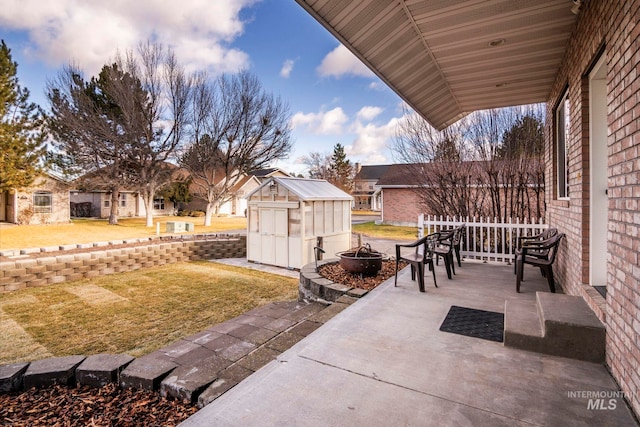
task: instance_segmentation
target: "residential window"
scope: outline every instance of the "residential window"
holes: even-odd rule
[[[35,213],[52,213],[52,192],[36,192],[33,196],[33,204]]]
[[[109,208],[110,206],[110,201],[111,200],[108,199],[104,200],[104,206],[105,208]]]
[[[569,199],[569,179],[568,152],[570,125],[570,105],[567,92],[566,90],[561,99],[554,112],[556,128],[555,136],[555,140],[557,183],[557,199]]]
[[[125,193],[121,193],[119,194],[120,202],[120,207],[126,207],[127,203],[127,194]]]
[[[154,200],[154,204],[153,209],[156,210],[163,210],[165,209],[165,205],[164,198],[157,198],[155,199]]]

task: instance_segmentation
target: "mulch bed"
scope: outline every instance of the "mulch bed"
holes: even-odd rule
[[[350,273],[346,271],[337,263],[332,263],[323,265],[318,268],[318,273],[323,277],[337,283],[360,289],[371,290],[389,278],[395,276],[395,260],[382,261],[382,268],[376,276],[366,277],[362,277],[358,274]],[[401,261],[398,266],[399,270],[405,267],[408,263]]]
[[[100,388],[85,386],[76,388],[61,386],[56,386],[40,389],[32,389],[20,393],[0,394],[0,425],[5,426],[151,426],[175,426],[199,410],[194,405],[176,400],[167,400],[158,393],[128,389],[122,390],[113,383]]]

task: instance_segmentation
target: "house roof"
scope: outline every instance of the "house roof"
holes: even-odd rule
[[[76,178],[73,182],[73,184],[77,190],[88,192],[106,192],[110,191],[110,186],[101,178],[101,174],[104,172],[105,168],[101,168],[101,169],[90,171]],[[169,162],[163,162],[162,165],[167,170],[171,171],[172,178],[178,180],[185,179],[189,175],[187,171]],[[135,186],[127,185],[120,189],[121,192],[136,192],[137,190]]]
[[[260,184],[260,182],[257,178],[257,177],[250,175],[244,175],[234,186],[233,191],[238,191],[240,190],[246,185],[253,180],[256,184]]]
[[[416,173],[417,168],[427,166],[429,164],[393,164],[388,167],[385,174],[378,180],[377,185],[384,188],[387,187],[410,187],[420,185],[421,181]]]
[[[390,165],[385,174],[378,180],[377,185],[383,188],[406,188],[429,185],[429,180],[424,177],[442,176],[452,170],[460,172],[454,172],[454,177],[467,176],[474,179],[474,181],[480,184],[484,184],[487,168],[491,167],[495,170],[503,170],[505,167],[505,163],[498,161],[489,162],[485,161],[467,161],[459,163],[439,162],[404,164],[396,164]],[[533,171],[538,165],[535,160],[530,160],[525,164],[529,171]],[[500,173],[498,179],[504,178]]]
[[[249,198],[264,187],[269,185],[273,182],[285,188],[296,195],[303,201],[338,200],[352,200],[351,196],[325,180],[308,179],[304,178],[282,177],[271,177],[250,193],[245,198]]]
[[[368,166],[362,166],[359,172],[355,175],[355,180],[376,180],[383,176],[387,170],[391,165],[370,165]]]
[[[263,169],[259,169],[255,170],[249,172],[249,175],[255,176],[259,178],[264,178],[269,177],[278,172],[286,176],[290,176],[290,174],[278,168],[267,168]]]
[[[436,128],[441,130],[471,112],[483,109],[543,102],[547,100],[575,24],[581,2],[566,0],[491,0],[487,1],[467,0],[402,0],[390,2],[375,0],[295,0],[336,37],[415,110]]]

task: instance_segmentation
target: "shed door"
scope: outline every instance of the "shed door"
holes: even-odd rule
[[[264,208],[259,210],[261,232],[260,236],[261,240],[261,262],[267,264],[285,267],[288,267],[288,214],[287,209],[268,208]]]

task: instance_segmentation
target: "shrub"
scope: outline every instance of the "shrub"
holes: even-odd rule
[[[191,211],[189,216],[196,217],[203,217],[205,216],[205,212],[200,210],[194,210],[196,211]]]
[[[18,224],[21,224],[26,225],[30,224],[32,218],[34,214],[34,209],[30,206],[23,209],[19,212],[17,220]]]

